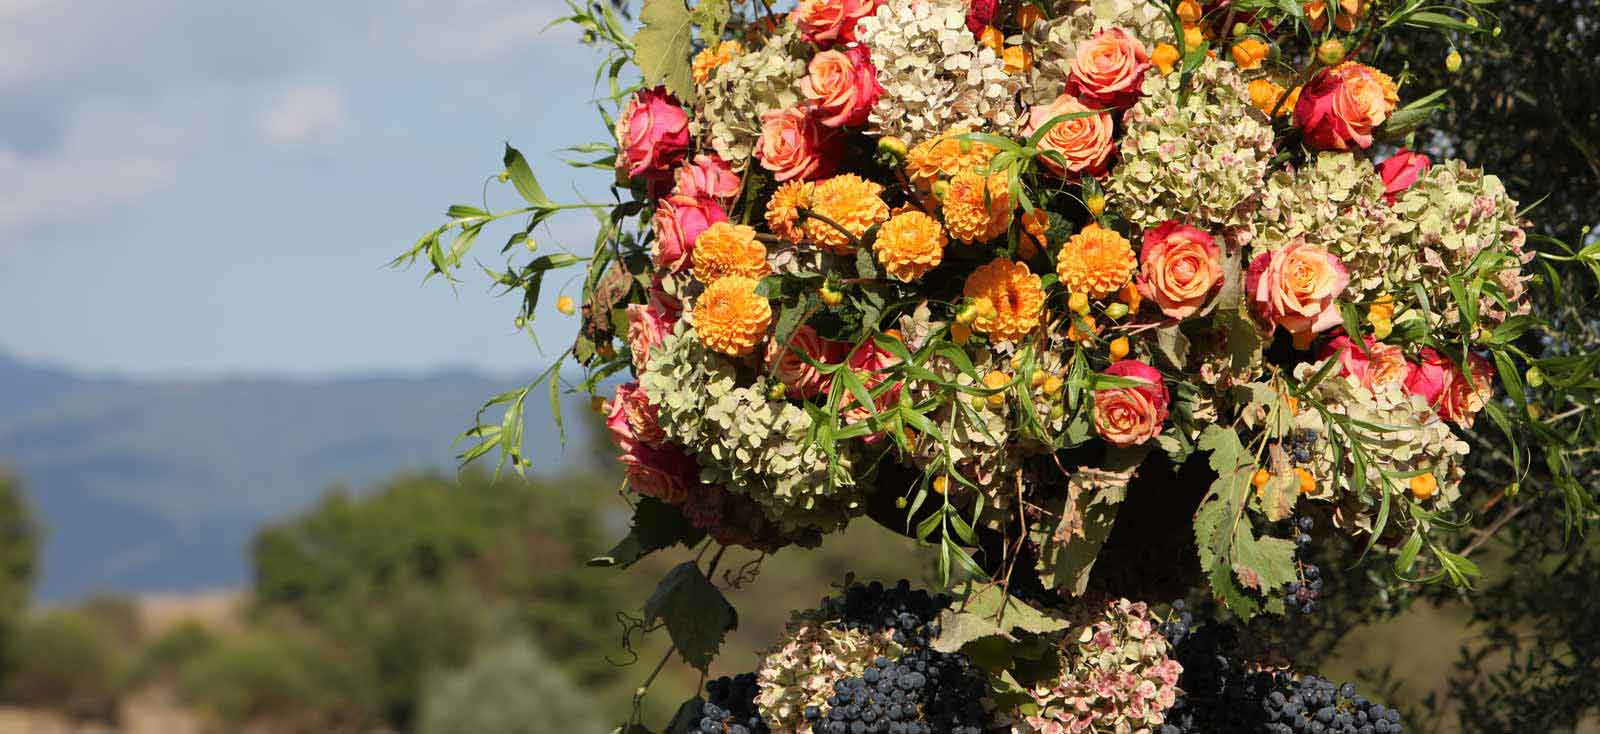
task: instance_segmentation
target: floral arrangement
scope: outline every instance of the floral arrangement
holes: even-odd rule
[[[529,330],[547,273],[581,264],[581,334],[564,356],[581,366],[625,469],[635,531],[603,561],[617,566],[682,542],[759,550],[809,545],[863,517],[937,547],[941,582],[994,582],[1003,600],[974,612],[969,594],[935,646],[950,652],[1014,629],[997,609],[1054,620],[1117,588],[1096,562],[1113,531],[1138,534],[1142,516],[1120,510],[1138,493],[1164,493],[1185,524],[1186,580],[1240,618],[1307,607],[1317,572],[1298,555],[1308,527],[1353,537],[1401,583],[1470,583],[1478,570],[1451,542],[1470,530],[1464,432],[1485,418],[1520,465],[1529,428],[1527,397],[1545,373],[1515,342],[1538,323],[1529,300],[1539,271],[1522,212],[1495,175],[1407,149],[1443,94],[1407,88],[1403,70],[1376,66],[1381,39],[1405,27],[1464,34],[1486,30],[1480,4],[1119,0],[802,0],[783,11],[762,0],[645,0],[633,35],[609,3],[576,4],[569,19],[608,54],[610,139],[577,150],[614,176],[614,203],[557,204],[546,196],[521,153],[508,147],[501,176],[527,203],[506,213],[461,205],[403,256],[449,278],[486,223],[520,217],[495,283],[524,296],[518,325]],[[1143,605],[1124,601],[1063,646],[1064,668],[1012,686],[1015,731],[1158,731],[1179,671]],[[916,647],[886,634],[798,616],[790,637],[764,659],[754,700],[772,731],[808,731],[806,710],[844,695],[829,687]],[[686,660],[705,668],[732,611],[697,563],[685,563],[650,599]],[[559,415],[560,359],[527,388],[495,398],[505,417],[469,430],[466,461],[494,452],[520,471],[522,403],[543,382]],[[600,229],[589,252],[537,254],[536,227],[568,209],[593,209]],[[674,623],[673,609],[694,609],[711,621]]]

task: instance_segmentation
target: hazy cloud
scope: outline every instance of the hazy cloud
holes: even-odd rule
[[[263,139],[270,144],[282,147],[335,144],[342,140],[350,123],[343,92],[334,83],[314,82],[293,85],[283,88],[269,98],[258,117],[258,127]]]

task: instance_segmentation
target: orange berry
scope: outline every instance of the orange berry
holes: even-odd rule
[[[1414,497],[1420,500],[1425,500],[1429,499],[1435,495],[1438,489],[1436,477],[1430,473],[1413,477],[1410,481],[1410,489]]]
[[[984,378],[984,386],[992,390],[998,390],[1005,387],[1010,381],[1010,376],[1003,372],[996,370],[988,373]],[[1005,405],[1006,397],[1004,392],[998,392],[987,397],[988,402],[996,408]]]
[[[1309,471],[1304,468],[1296,468],[1295,472],[1299,482],[1299,489],[1302,494],[1313,494],[1316,490],[1317,484],[1315,478]]]
[[[931,483],[933,491],[942,495],[946,493],[948,485],[948,478],[943,475],[933,478]]]
[[[1254,472],[1251,481],[1253,486],[1259,490],[1264,488],[1271,481],[1271,473],[1263,467]]]
[[[1019,25],[1022,29],[1026,30],[1044,19],[1043,13],[1037,6],[1030,3],[1031,4],[1024,4],[1017,12],[1016,19]]]
[[[1199,3],[1194,0],[1183,0],[1178,4],[1177,13],[1182,24],[1187,27],[1197,24],[1203,16],[1203,9]]]
[[[1050,375],[1045,381],[1043,387],[1046,394],[1052,397],[1059,396],[1064,386],[1064,380],[1060,377],[1056,375]]]
[[[989,48],[994,51],[997,55],[1003,53],[1004,43],[1004,34],[996,28],[992,26],[985,26],[980,35],[979,40],[980,44]]]
[[[576,309],[573,297],[563,295],[558,298],[557,303],[557,310],[564,315],[573,315]]]
[[[1130,350],[1129,340],[1125,337],[1119,337],[1110,342],[1109,348],[1110,356],[1113,362],[1119,361],[1127,356]]]
[[[1182,54],[1175,46],[1165,43],[1160,43],[1151,54],[1151,60],[1163,75],[1169,75],[1175,69],[1177,64],[1182,59]]]
[[[951,325],[950,330],[950,336],[952,341],[958,345],[964,345],[970,340],[972,333],[969,325],[958,322]]]

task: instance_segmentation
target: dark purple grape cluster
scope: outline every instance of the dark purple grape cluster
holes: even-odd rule
[[[920,647],[939,634],[937,616],[951,605],[951,598],[944,594],[930,594],[925,590],[912,588],[909,580],[901,579],[893,588],[876,581],[866,584],[852,584],[841,595],[825,598],[820,607],[827,617],[837,619],[844,628],[871,632],[894,630],[894,642],[907,647]]]
[[[1268,720],[1263,730],[1271,734],[1292,734],[1303,732],[1318,734],[1401,734],[1405,731],[1399,712],[1371,701],[1358,694],[1353,684],[1337,685],[1325,679],[1313,676],[1291,680],[1279,673],[1278,687],[1262,702]]]
[[[981,734],[992,722],[982,703],[986,688],[982,673],[974,669],[964,656],[922,648],[894,660],[881,656],[859,676],[837,680],[825,707],[811,707],[805,713],[819,734]]]
[[[770,734],[769,729],[760,716],[754,700],[759,691],[757,679],[755,673],[745,673],[731,677],[723,677],[709,681],[706,685],[706,699],[691,734]]]
[[[1301,570],[1301,580],[1292,582],[1286,586],[1286,608],[1290,615],[1295,613],[1310,614],[1315,612],[1320,598],[1323,584],[1319,567],[1305,560],[1304,555],[1313,540],[1309,533],[1314,524],[1310,516],[1301,516],[1293,521],[1291,525],[1294,533],[1297,550],[1297,562]]]

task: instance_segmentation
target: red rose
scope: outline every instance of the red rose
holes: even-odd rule
[[[991,25],[997,10],[998,0],[969,0],[970,4],[966,18],[966,27],[975,35],[981,34],[985,27]]]
[[[627,103],[616,121],[615,133],[619,145],[618,168],[632,178],[641,176],[660,182],[670,177],[672,169],[683,160],[689,146],[688,116],[675,98],[662,87],[639,91]]]
[[[1431,405],[1436,405],[1445,388],[1450,372],[1454,367],[1449,361],[1432,348],[1423,348],[1419,354],[1420,362],[1411,365],[1403,386],[1408,393],[1421,396]]]
[[[1348,150],[1353,147],[1366,148],[1372,144],[1374,130],[1386,121],[1397,105],[1397,88],[1392,79],[1382,72],[1354,61],[1321,70],[1304,86],[1294,110],[1294,124],[1304,133],[1306,144],[1319,149]]]
[[[1390,204],[1394,204],[1400,194],[1412,186],[1422,174],[1430,168],[1431,162],[1428,156],[1412,152],[1404,148],[1377,166],[1377,170],[1385,185],[1385,198]]]

